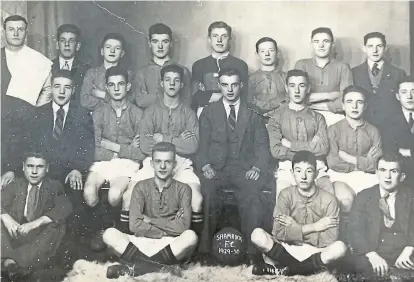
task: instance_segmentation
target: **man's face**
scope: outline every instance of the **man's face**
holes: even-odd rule
[[[48,165],[45,159],[33,157],[29,157],[23,164],[23,171],[26,178],[31,185],[36,185],[43,181],[48,171]]]
[[[162,59],[166,57],[169,53],[172,43],[170,38],[168,34],[154,34],[151,36],[150,45],[152,54],[156,57],[160,59]]]
[[[397,100],[399,100],[403,108],[409,111],[414,111],[414,83],[412,82],[405,82],[400,84],[398,93],[396,95]]]
[[[317,172],[314,166],[306,162],[299,162],[294,165],[293,170],[293,175],[297,185],[299,189],[303,190],[304,191],[308,191],[314,184],[314,180],[315,180],[317,176]]]
[[[230,37],[226,29],[224,28],[213,28],[209,37],[209,41],[214,52],[219,53],[224,53],[228,51],[230,47]]]
[[[72,93],[73,93],[74,89],[72,85],[72,80],[64,77],[57,77],[53,79],[52,84],[52,91],[53,99],[56,104],[60,106],[64,106],[65,105],[70,101]]]
[[[111,63],[118,63],[120,59],[124,56],[124,52],[122,44],[119,40],[113,39],[110,39],[106,40],[103,46],[103,48],[101,48],[101,54],[104,58],[105,61]]]
[[[154,170],[154,173],[155,177],[161,180],[167,180],[173,177],[173,171],[176,165],[174,152],[154,152],[152,157],[151,164]]]
[[[239,99],[243,85],[238,75],[226,76],[228,75],[222,75],[219,79],[219,86],[224,99],[228,102],[231,103],[235,102]]]
[[[393,192],[404,179],[405,175],[402,173],[400,168],[398,162],[387,162],[384,160],[380,160],[378,164],[377,170],[376,172],[379,179],[379,182],[380,186],[390,192]]]
[[[357,92],[350,92],[345,95],[345,96],[343,104],[343,108],[345,112],[346,116],[352,119],[357,120],[361,119],[365,108],[365,101],[364,97],[361,93]]]
[[[161,82],[161,86],[164,90],[165,93],[170,97],[174,97],[178,95],[180,90],[183,86],[183,83],[181,82],[181,78],[179,73],[173,72],[166,72],[162,81]]]
[[[289,94],[290,100],[291,101],[296,104],[304,104],[305,102],[306,97],[310,90],[310,86],[308,84],[305,77],[301,76],[293,76],[289,78],[287,86],[287,90]]]
[[[380,38],[370,38],[369,40],[368,38],[366,45],[364,46],[364,50],[366,54],[368,59],[374,62],[378,62],[382,60],[386,49],[386,46],[385,46]]]
[[[313,51],[316,57],[322,58],[326,58],[330,56],[331,48],[333,44],[331,37],[328,34],[324,33],[318,33],[313,36],[312,41],[312,45]]]
[[[124,100],[131,86],[131,84],[126,82],[126,78],[122,75],[115,75],[113,76],[109,76],[106,85],[107,92],[108,92],[112,100],[119,101]]]
[[[263,42],[259,44],[258,48],[258,52],[257,55],[259,59],[261,65],[267,66],[271,66],[276,64],[277,54],[277,50],[273,42],[266,41],[268,42]]]
[[[26,36],[26,28],[27,28],[26,24],[22,21],[8,21],[5,26],[5,37],[7,42],[10,46],[17,47],[23,46]]]
[[[77,50],[78,51],[80,47],[80,42],[77,41],[77,38],[75,34],[71,32],[64,32],[60,34],[57,44],[57,48],[59,51],[60,56],[65,59],[70,59],[74,57]]]

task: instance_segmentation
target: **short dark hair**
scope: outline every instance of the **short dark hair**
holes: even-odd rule
[[[208,36],[210,36],[213,29],[218,28],[225,28],[227,31],[230,38],[231,38],[232,28],[226,23],[222,21],[217,21],[210,24],[210,26],[208,28]]]
[[[328,34],[331,38],[332,41],[334,41],[334,37],[332,32],[330,28],[326,27],[319,27],[315,29],[314,29],[311,34],[311,40],[316,34],[323,33]]]
[[[414,83],[414,75],[408,75],[406,76],[398,82],[398,88],[400,87],[402,83]]]
[[[379,162],[382,160],[386,162],[396,162],[400,165],[399,166],[401,172],[402,170],[403,159],[401,155],[397,153],[385,153],[377,158],[375,161],[375,168],[378,169]]]
[[[53,71],[52,72],[52,83],[55,78],[61,77],[69,79],[73,81],[73,76],[72,72],[68,70],[58,69]]]
[[[26,27],[27,30],[28,24],[27,20],[23,17],[19,15],[12,15],[8,17],[4,20],[3,27],[5,31],[6,27],[6,23],[10,21],[23,21],[25,23]]]
[[[303,162],[307,163],[311,165],[316,169],[317,167],[317,160],[315,155],[309,151],[302,150],[304,151],[299,151],[294,154],[292,158],[292,169],[293,169],[295,164],[302,162]]]
[[[220,79],[221,76],[230,76],[237,75],[241,81],[241,76],[239,71],[237,69],[231,68],[222,68],[224,69],[220,69],[219,74],[218,74]]]
[[[170,27],[162,23],[157,23],[155,24],[150,26],[149,31],[149,39],[151,40],[153,34],[167,34],[169,37],[171,41],[172,39],[172,31]]]
[[[128,72],[123,68],[119,66],[113,66],[106,70],[105,77],[105,82],[108,82],[109,77],[112,76],[123,76],[127,84],[128,82]]]
[[[364,37],[364,45],[366,45],[368,40],[372,38],[377,38],[381,39],[382,42],[385,47],[386,43],[386,39],[385,35],[379,32],[371,32],[367,34]]]
[[[292,69],[287,72],[286,79],[286,84],[290,83],[289,82],[290,77],[304,77],[309,85],[309,77],[307,72],[297,69]]]
[[[159,142],[154,145],[152,151],[152,156],[153,156],[155,152],[173,152],[175,157],[176,153],[176,146],[169,142]]]
[[[120,34],[118,33],[109,33],[104,36],[104,37],[101,44],[101,48],[103,48],[106,41],[110,40],[111,39],[116,40],[120,42],[121,42],[122,48],[124,50],[125,50],[126,44],[125,38]]]
[[[268,42],[272,42],[274,45],[276,50],[278,50],[278,46],[276,41],[272,38],[268,37],[263,37],[257,41],[255,47],[256,45],[256,53],[260,52],[259,51],[259,46],[261,43]]]
[[[40,158],[46,161],[47,165],[49,162],[49,160],[47,156],[46,157],[46,153],[41,150],[35,149],[33,150],[31,150],[24,153],[23,158],[23,160],[24,164],[27,160],[27,159],[32,157],[36,158]]]
[[[368,92],[363,88],[356,85],[351,85],[347,87],[346,87],[343,92],[342,98],[342,102],[345,102],[345,98],[346,94],[350,93],[351,92],[357,92],[364,96],[364,102],[366,102],[368,98]]]
[[[76,35],[76,38],[79,42],[81,35],[81,30],[76,26],[72,24],[64,24],[60,26],[59,26],[57,30],[57,40],[59,40],[61,34],[66,32],[68,33],[72,33]]]
[[[172,72],[177,73],[181,76],[180,77],[182,81],[184,75],[183,68],[175,64],[170,64],[172,65],[167,65],[162,68],[161,71],[161,79],[164,79],[164,77],[167,72]]]

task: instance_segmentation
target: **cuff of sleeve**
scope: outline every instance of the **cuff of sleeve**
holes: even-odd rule
[[[302,226],[298,224],[293,224],[290,228],[289,236],[288,236],[289,241],[299,242],[303,242],[303,239]]]
[[[128,148],[129,150],[129,145],[122,145],[121,143],[119,153],[119,157],[127,157],[129,158],[130,156]]]

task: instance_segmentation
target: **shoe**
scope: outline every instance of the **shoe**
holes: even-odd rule
[[[284,271],[284,269],[279,269],[275,266],[270,264],[264,263],[260,264],[257,264],[253,265],[252,272],[253,275],[283,275]]]
[[[154,265],[159,265],[158,263],[150,261],[142,261],[134,264],[130,263],[125,263],[123,264],[110,266],[108,267],[106,277],[109,279],[115,279],[121,276],[127,275],[133,277],[139,276],[144,274],[157,272],[158,273],[170,273],[175,276],[182,277],[182,272],[180,266],[167,265],[163,265],[159,267],[154,268]]]
[[[122,264],[118,265],[108,266],[107,271],[106,277],[109,279],[116,279],[120,277],[125,275],[134,276],[134,265],[132,264]]]
[[[30,273],[29,270],[24,269],[21,267],[16,263],[13,263],[9,264],[5,267],[8,274],[9,279],[12,281],[17,281],[22,278],[26,276]]]
[[[106,248],[106,245],[103,240],[103,236],[104,230],[102,229],[103,230],[99,230],[92,236],[91,241],[91,249],[97,252],[102,251]]]

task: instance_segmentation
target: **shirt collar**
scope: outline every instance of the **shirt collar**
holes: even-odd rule
[[[332,62],[335,60],[331,58],[329,58],[328,62],[323,66],[322,69],[324,68]],[[319,67],[316,61],[315,57],[312,57],[312,61],[315,66],[319,68],[321,68],[321,67]]]
[[[408,123],[409,120],[409,116],[411,112],[412,114],[414,119],[414,112],[410,111],[409,111],[406,109],[402,107],[402,111],[405,118]]]
[[[62,107],[60,106],[53,101],[52,104],[53,112],[55,113]],[[65,110],[65,114],[67,114],[67,113],[69,109],[70,100],[69,102],[65,104],[62,108]]]
[[[345,123],[346,121],[347,126],[353,130],[358,130],[360,128],[365,128],[366,124],[366,123],[365,119],[362,124],[357,126],[355,129],[353,128],[352,127],[346,118],[344,118]]]
[[[127,100],[125,105],[124,106],[121,110],[123,111],[129,108],[130,104],[131,103]],[[115,111],[115,108],[113,107],[111,102],[108,103],[111,109]]]
[[[367,60],[368,65],[370,70],[372,70],[373,66],[373,65],[376,63],[370,60]],[[377,65],[379,69],[382,69],[383,63],[384,65],[384,60],[379,61],[381,62],[377,62]]]
[[[393,192],[389,192],[384,189],[380,186],[379,185],[380,194],[381,198],[384,197],[384,196],[387,192],[390,198],[394,198],[396,195],[398,191],[399,190],[397,190]]]
[[[74,57],[70,58],[72,59],[68,59],[62,58],[60,55],[59,58],[59,62],[61,66],[62,64],[62,67],[65,63],[67,61],[69,65],[70,66],[72,67],[73,65]]]
[[[155,176],[153,179],[154,189],[157,191],[159,191],[159,188],[156,182],[155,181]],[[167,189],[172,186],[173,181],[170,181],[169,185],[164,186],[163,189],[163,190]]]
[[[161,66],[156,63],[153,59],[153,58],[151,59],[149,64],[152,65],[154,65],[162,67],[173,63],[172,59],[171,58],[164,62],[165,63]]]
[[[316,186],[316,190],[314,194],[310,196],[309,197],[305,196],[299,192],[299,190],[300,188],[296,186],[296,190],[299,197],[300,198],[304,201],[309,202],[310,202],[318,196],[319,192],[319,190],[320,188]]]
[[[223,59],[229,56],[229,51],[226,51],[228,52],[218,54],[216,53],[212,53],[211,55],[214,59],[219,60]]]
[[[240,106],[240,97],[236,102],[232,104],[228,103],[225,99],[222,99],[223,103],[225,107],[230,108],[230,105],[234,105],[236,109],[237,108]]]
[[[29,190],[34,186],[36,186],[29,183],[28,186],[28,190]],[[36,185],[37,187],[38,185],[39,190],[41,186],[43,182],[43,181]]]

